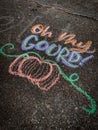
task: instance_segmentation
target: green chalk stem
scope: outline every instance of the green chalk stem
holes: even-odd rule
[[[41,59],[41,57],[38,53],[34,52],[27,52],[23,54],[14,55],[8,54],[7,55],[4,51],[4,48],[9,47],[11,47],[8,49],[13,50],[15,48],[13,44],[11,43],[7,43],[0,48],[0,53],[4,56],[12,58],[15,58],[19,56],[25,57],[24,58],[30,54],[34,54]]]
[[[86,98],[90,101],[91,105],[91,109],[88,109],[84,107],[81,108],[89,114],[94,114],[96,110],[96,103],[94,99],[85,91],[79,87],[79,86],[74,83],[79,80],[79,75],[76,73],[71,74],[69,77],[65,74],[59,65],[54,61],[47,59],[44,61],[49,62],[50,62],[56,65],[58,69],[58,70],[64,79],[71,83],[74,88],[79,92],[83,94],[85,97],[86,95]],[[26,57],[30,54],[34,54],[35,55],[40,59],[42,58],[38,53],[34,52],[27,52],[22,54],[16,55],[7,54],[4,52],[4,48],[9,47],[11,47],[8,49],[13,50],[15,48],[13,44],[11,43],[7,43],[0,48],[0,53],[4,56],[12,58],[17,58],[15,57],[21,56],[25,58]]]
[[[51,62],[56,65],[63,78],[71,83],[74,88],[85,96],[86,96],[86,98],[90,101],[91,105],[91,109],[88,109],[84,107],[81,108],[84,110],[88,113],[90,114],[94,114],[94,113],[96,110],[96,103],[94,99],[88,94],[87,93],[87,92],[82,89],[75,84],[74,82],[78,81],[79,79],[79,77],[77,73],[74,73],[72,74],[68,77],[63,71],[57,63],[51,60],[46,60],[44,61]],[[72,78],[77,77],[74,79]]]

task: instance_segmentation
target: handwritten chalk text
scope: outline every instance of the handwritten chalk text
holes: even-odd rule
[[[64,64],[66,66],[73,68],[77,68],[84,65],[84,64],[95,56],[92,55],[85,58],[82,57],[81,54],[76,51],[69,51],[67,47],[63,47],[63,49],[61,45],[56,45],[55,43],[51,44],[45,40],[39,41],[38,40],[38,36],[36,35],[29,35],[29,36],[25,38],[22,42],[22,43],[21,47],[23,51],[28,51],[34,49],[38,50],[39,51],[44,51],[48,56],[55,57],[57,63],[58,62],[62,62],[62,64]],[[30,41],[33,40],[33,43]]]
[[[79,44],[75,38],[77,36],[74,34],[69,34],[66,32],[64,33],[59,36],[58,35],[57,42],[63,41],[61,40],[65,40],[64,43],[65,45],[70,44],[73,46],[70,48],[70,51],[77,51],[81,53],[85,53],[83,52],[90,53],[94,53],[95,51],[95,49],[91,50],[89,50],[92,44],[92,41],[87,41],[83,46],[83,42],[79,42]],[[35,25],[31,28],[31,32],[34,34],[40,34],[41,37],[42,35],[42,37],[47,35],[48,38],[52,38],[52,32],[50,31],[48,31],[50,27],[50,26],[45,27],[41,24],[37,24]]]

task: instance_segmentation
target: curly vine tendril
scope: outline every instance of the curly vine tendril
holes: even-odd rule
[[[7,43],[0,48],[0,53],[4,56],[12,58],[17,58],[15,57],[21,56],[25,58],[26,57],[30,54],[34,54],[41,59],[41,57],[38,53],[34,52],[27,52],[22,54],[16,55],[12,54],[14,55],[8,54],[7,55],[4,51],[5,48],[8,47],[9,47],[10,50],[13,50],[15,48],[13,44],[11,43]]]
[[[75,84],[75,82],[79,80],[79,75],[76,73],[71,74],[69,77],[65,74],[59,65],[55,62],[51,60],[46,59],[45,61],[48,62],[50,62],[56,65],[58,69],[58,70],[64,79],[71,83],[74,88],[79,92],[83,94],[85,97],[86,95],[86,98],[90,101],[91,105],[91,109],[88,109],[84,107],[81,108],[89,114],[93,114],[96,110],[96,103],[94,99],[88,94],[87,93],[87,92],[82,89]],[[0,53],[4,56],[12,58],[17,58],[15,57],[21,56],[25,58],[26,57],[30,54],[34,54],[35,55],[39,58],[41,59],[42,58],[38,53],[34,52],[27,52],[23,54],[16,55],[6,54],[4,51],[4,49],[7,47],[11,47],[8,49],[13,50],[15,48],[13,44],[12,43],[8,43],[4,45],[0,48]]]

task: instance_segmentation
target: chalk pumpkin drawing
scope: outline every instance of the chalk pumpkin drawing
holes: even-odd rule
[[[9,73],[15,75],[19,75],[20,77],[24,77],[31,81],[32,83],[37,85],[39,89],[40,88],[42,90],[46,90],[46,91],[48,90],[56,84],[59,79],[60,75],[58,69],[57,71],[56,65],[51,63],[42,61],[37,58],[38,57],[32,56],[28,56],[28,57],[24,59],[21,57],[16,58],[11,64],[9,68]]]
[[[30,83],[33,83],[37,85],[39,89],[46,91],[50,89],[51,87],[55,86],[57,82],[59,79],[60,75],[67,81],[72,85],[72,87],[85,96],[90,103],[90,108],[83,107],[81,108],[89,114],[94,114],[96,110],[96,103],[94,99],[85,91],[77,85],[75,84],[79,79],[79,75],[76,73],[74,73],[69,76],[66,75],[61,68],[56,62],[49,59],[47,59],[43,61],[41,60],[42,58],[39,54],[33,51],[28,52],[21,54],[9,54],[5,53],[5,48],[7,47],[8,49],[8,46],[10,50],[12,50],[16,47],[13,46],[15,45],[11,43],[7,43],[1,47],[0,50],[0,54],[4,56],[12,58],[17,58],[10,64],[9,71],[10,73],[14,75],[18,75],[18,76],[26,78],[32,82]],[[67,40],[63,43],[65,44],[72,43],[72,44],[73,46],[76,45],[77,47],[76,51],[78,51],[81,53],[87,52],[88,53],[94,53],[95,51],[95,49],[92,51],[89,50],[91,46],[92,42],[90,41],[87,42],[84,46],[82,42],[79,42],[77,45],[73,43],[76,43],[75,35],[68,34],[65,32],[66,33],[62,34],[58,37],[58,41],[61,41],[65,39]],[[42,24],[40,27],[36,26],[32,27],[31,32],[34,34],[40,34],[41,32],[41,36],[49,35],[48,36],[50,39],[52,35],[52,32],[48,32],[49,26],[45,28],[44,28]],[[47,72],[45,69],[44,75],[43,73],[41,77],[41,73],[43,72],[41,69],[43,64],[43,66],[46,65],[48,70]],[[91,55],[91,57],[84,58],[82,62],[80,63],[82,64],[87,61],[93,57],[93,55]],[[40,31],[36,32],[38,28],[39,30]],[[36,55],[34,56],[28,56],[30,55]],[[73,48],[71,51],[75,51],[74,50]],[[81,48],[82,50],[78,49]],[[3,31],[5,31],[4,29]],[[39,65],[39,69],[38,67]]]
[[[67,81],[71,84],[74,89],[76,89],[76,90],[84,95],[90,103],[90,107],[92,107],[90,109],[83,107],[81,108],[89,114],[94,114],[96,110],[96,103],[94,99],[85,91],[77,85],[74,83],[79,80],[79,75],[76,73],[71,74],[69,77],[65,74],[59,65],[55,62],[51,60],[47,59],[46,58],[45,62],[49,62],[55,64],[58,70],[61,75],[65,80],[66,81]],[[0,48],[0,54],[2,54],[4,56],[12,58],[19,57],[23,57],[24,58],[28,57],[28,54],[31,54],[36,55],[41,61],[42,58],[39,54],[33,51],[34,52],[27,52],[23,54],[17,54],[19,55],[14,54],[16,55],[6,54],[4,51],[4,49],[7,47],[11,47],[8,49],[13,50],[15,48],[13,44],[12,43],[8,43],[4,45]],[[18,71],[13,72],[15,71],[12,69],[13,70],[12,74],[18,75]],[[16,67],[16,71],[17,70],[18,64],[22,61],[20,59],[20,62],[19,61]]]

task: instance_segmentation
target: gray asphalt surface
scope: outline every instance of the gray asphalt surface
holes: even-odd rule
[[[21,43],[23,39],[27,37],[30,33],[30,29],[34,24],[40,23],[46,26],[50,26],[50,29],[53,33],[53,39],[48,39],[52,44],[56,40],[57,36],[65,32],[72,33],[76,34],[76,40],[85,42],[91,39],[92,45],[91,49],[95,48],[94,58],[89,61],[83,66],[75,69],[64,66],[61,62],[58,63],[67,76],[69,76],[73,73],[78,73],[79,77],[80,77],[76,84],[88,93],[96,102],[96,107],[98,103],[98,84],[97,80],[98,74],[98,51],[97,53],[98,45],[98,0],[63,0],[5,0],[1,0],[0,3],[0,47],[7,43],[12,43],[16,46],[14,50],[5,49],[5,52],[11,54],[21,54],[25,52],[21,50]],[[73,86],[61,76],[57,84],[48,91],[43,91],[39,89],[36,85],[31,83],[25,78],[23,78],[9,74],[8,70],[10,63],[15,59],[4,56],[0,53],[0,130],[98,130],[98,111],[97,106],[95,113],[90,115],[81,109],[83,105],[87,108],[91,108],[90,103],[84,95],[73,88]],[[47,56],[44,52],[36,51],[38,53],[45,59],[50,59],[55,61],[55,58]],[[57,43],[64,47],[63,41],[61,43]],[[88,54],[83,53],[84,58]]]

